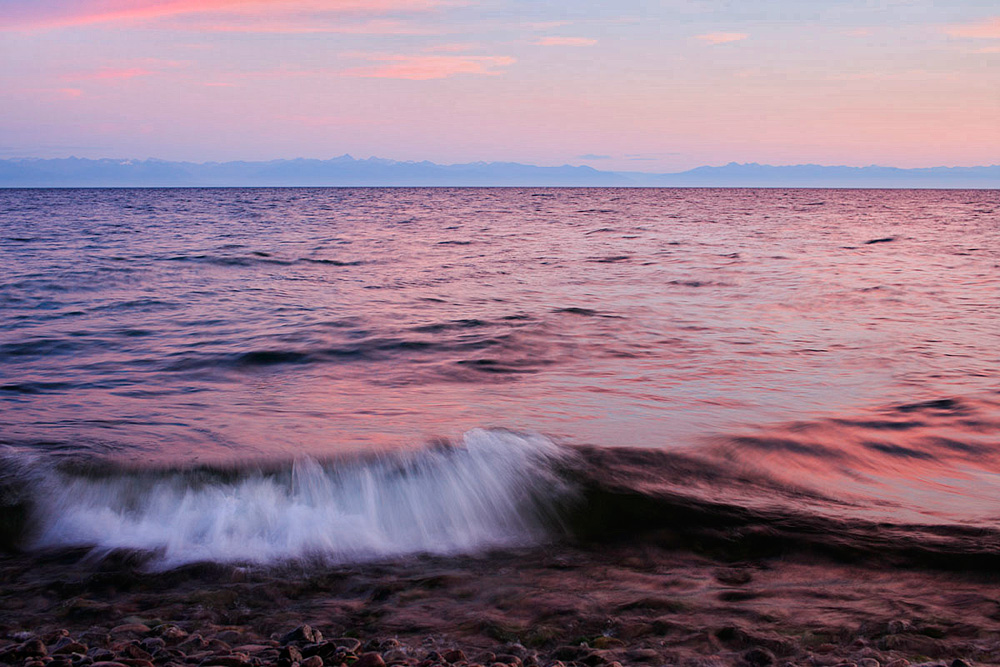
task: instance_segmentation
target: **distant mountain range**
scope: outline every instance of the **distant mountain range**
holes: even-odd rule
[[[444,166],[430,162],[403,162],[378,158],[358,159],[345,155],[327,160],[306,159],[193,163],[156,160],[83,159],[79,158],[52,159],[22,158],[0,160],[0,187],[211,187],[316,186],[527,186],[740,187],[947,188],[1000,188],[1000,165],[972,167],[942,167],[911,169],[875,166],[859,167],[810,165],[778,166],[733,163],[718,167],[701,167],[677,173],[657,173],[601,171],[585,166],[542,167],[508,162],[479,162]]]

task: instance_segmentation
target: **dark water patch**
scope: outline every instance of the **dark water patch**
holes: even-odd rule
[[[309,354],[300,352],[284,350],[259,350],[242,354],[235,357],[233,361],[236,366],[267,366],[279,364],[296,364],[307,363],[311,358]]]
[[[598,311],[592,309],[580,307],[566,307],[564,308],[559,308],[552,311],[555,313],[561,313],[591,317],[597,317],[601,315]]]
[[[154,332],[144,329],[130,329],[121,329],[115,332],[117,336],[119,335],[131,338],[140,338],[154,335]]]
[[[353,316],[327,320],[317,322],[317,325],[325,328],[340,329],[351,329],[355,335],[369,335],[370,332],[361,328],[364,320],[362,318]]]
[[[606,263],[604,264],[625,262],[631,260],[633,256],[627,255],[610,255],[612,256],[592,257],[588,260],[595,263]]]
[[[924,426],[926,422],[912,420],[904,421],[885,419],[869,419],[865,420],[853,419],[838,419],[832,420],[839,424],[874,430],[905,431],[915,429]]]
[[[165,258],[165,261],[176,262],[187,262],[227,267],[246,267],[266,265],[289,266],[295,264],[293,260],[276,259],[268,255],[259,255],[255,253],[245,256],[223,256],[202,254],[196,255],[178,255]]]
[[[312,264],[318,264],[342,267],[358,266],[369,263],[361,260],[340,260],[316,258],[303,258],[299,261]]]
[[[841,453],[818,443],[795,440],[789,438],[769,437],[735,436],[728,440],[738,447],[753,449],[768,452],[789,452],[814,457],[832,459],[843,458]]]
[[[608,319],[628,319],[624,316],[582,307],[567,307],[555,309],[551,312],[558,314],[576,315],[583,317],[588,317]]]
[[[690,280],[681,280],[671,280],[666,283],[668,284],[678,286],[697,288],[708,286],[728,286],[727,284],[714,281]]]
[[[468,318],[417,326],[411,330],[422,333],[442,333],[457,330],[473,329],[488,326],[489,322],[473,318]]]
[[[63,391],[76,386],[72,383],[66,382],[22,382],[18,383],[8,383],[0,385],[0,391],[16,394],[42,394]]]
[[[175,309],[180,306],[180,302],[176,301],[165,300],[153,297],[146,298],[136,298],[124,301],[115,301],[92,306],[87,312],[97,313],[106,311],[123,310],[134,310],[142,312],[146,312]]]
[[[614,233],[618,231],[616,229],[608,227],[604,227],[588,231],[585,235],[589,236],[590,235],[604,233]]]
[[[114,395],[133,398],[148,399],[154,399],[171,396],[186,396],[209,391],[208,387],[196,387],[189,386],[185,387],[162,389],[136,389],[120,390],[109,392]]]
[[[313,365],[368,362],[390,362],[407,364],[412,372],[417,372],[418,367],[438,365],[452,355],[476,355],[471,358],[460,359],[456,363],[489,370],[496,373],[520,372],[556,362],[548,354],[548,347],[533,344],[514,331],[494,335],[444,336],[429,338],[402,336],[368,336],[366,331],[353,332],[356,340],[338,345],[279,346],[245,351],[185,352],[170,355],[160,363],[163,370],[177,372],[218,369],[248,370],[281,365]],[[486,322],[475,320],[460,320],[415,328],[412,332],[420,334],[442,334],[449,331],[473,331],[489,326]],[[499,356],[484,359],[479,356],[484,350],[495,350]],[[433,379],[422,370],[419,375],[425,381]]]
[[[534,373],[539,370],[530,366],[538,365],[539,362],[525,362],[521,365],[490,358],[480,358],[476,359],[470,359],[460,360],[455,363],[461,366],[485,373],[502,375]]]
[[[35,338],[13,343],[0,344],[0,357],[12,357],[35,358],[72,354],[80,349],[82,343],[63,338]]]
[[[894,410],[899,412],[906,413],[931,411],[934,412],[941,412],[949,414],[963,414],[968,412],[969,408],[959,400],[954,398],[941,398],[924,401],[894,406]]]
[[[939,448],[965,454],[976,455],[983,455],[1000,451],[1000,447],[982,445],[940,436],[929,436],[921,439],[921,443],[930,449],[935,449]]]
[[[866,441],[861,444],[869,449],[896,457],[901,458],[931,460],[936,459],[933,455],[926,452],[903,446],[891,443],[874,441]]]

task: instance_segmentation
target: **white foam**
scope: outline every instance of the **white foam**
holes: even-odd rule
[[[100,550],[131,549],[156,552],[155,566],[167,568],[198,561],[267,563],[310,558],[344,562],[422,553],[445,554],[468,553],[490,548],[534,544],[547,537],[544,506],[570,491],[552,471],[552,463],[563,451],[543,436],[479,429],[466,433],[459,447],[386,457],[365,464],[323,465],[308,457],[296,461],[289,474],[254,473],[226,481],[207,482],[189,474],[177,473],[156,476],[129,474],[97,478],[60,475],[35,505],[36,547],[88,545]]]

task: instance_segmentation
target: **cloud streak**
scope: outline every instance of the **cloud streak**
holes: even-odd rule
[[[122,80],[154,74],[152,70],[140,67],[131,67],[119,69],[106,68],[91,72],[64,75],[62,79],[70,81],[95,80]]]
[[[183,61],[163,60],[152,58],[143,58],[124,63],[120,63],[115,66],[106,66],[95,70],[70,72],[63,74],[59,78],[65,81],[79,82],[84,81],[117,81],[149,76],[159,74],[169,70],[174,70],[192,65],[190,61]]]
[[[957,37],[980,39],[1000,39],[1000,16],[969,24],[951,26],[945,29],[946,34]]]
[[[551,36],[541,38],[532,42],[534,45],[543,46],[591,46],[597,44],[597,39],[578,37],[567,37]]]
[[[516,58],[506,56],[430,55],[369,54],[349,54],[377,63],[373,65],[342,70],[339,75],[350,77],[420,80],[442,79],[462,74],[495,76],[503,73],[500,68],[515,64]]]
[[[713,32],[695,36],[695,38],[712,45],[741,41],[746,39],[750,36],[746,33],[728,32]]]
[[[30,30],[95,26],[107,24],[141,23],[200,15],[258,17],[269,20],[277,20],[284,16],[301,16],[305,14],[351,14],[376,15],[394,12],[419,12],[454,3],[444,0],[77,0],[71,3],[52,0],[39,0],[29,3],[14,3],[0,7],[0,28]]]

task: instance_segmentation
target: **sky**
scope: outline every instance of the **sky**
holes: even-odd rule
[[[200,162],[350,155],[443,163],[511,161],[542,165],[588,165],[598,169],[661,172],[734,162],[916,167],[1000,164],[1000,6],[993,0],[349,0],[0,0],[0,157],[157,158]]]

